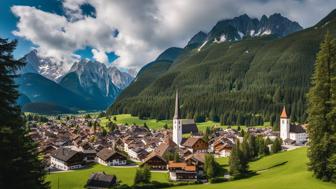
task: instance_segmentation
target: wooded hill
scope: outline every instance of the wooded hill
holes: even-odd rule
[[[290,114],[292,120],[302,122],[306,119],[305,107],[306,102],[305,97],[309,87],[316,55],[319,49],[319,44],[328,30],[334,36],[336,32],[336,12],[335,10],[313,27],[296,32],[281,38],[274,36],[246,37],[239,41],[209,42],[204,45],[203,41],[189,44],[181,51],[173,51],[174,56],[165,56],[163,57],[173,57],[167,60],[159,59],[143,67],[132,84],[126,89],[122,93],[115,102],[107,111],[111,114],[130,113],[142,118],[147,117],[159,119],[172,119],[175,91],[179,89],[182,117],[195,118],[197,122],[209,119],[227,124],[256,125],[268,120],[272,123],[278,123],[281,107],[285,105]]]

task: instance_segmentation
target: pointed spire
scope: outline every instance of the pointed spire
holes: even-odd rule
[[[287,118],[287,115],[286,110],[284,105],[280,118]]]
[[[175,105],[175,110],[174,119],[180,119],[181,116],[180,115],[179,103],[178,90],[176,90],[176,94]]]

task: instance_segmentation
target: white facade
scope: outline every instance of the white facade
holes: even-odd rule
[[[103,160],[98,157],[97,158],[97,163],[107,166],[119,166],[126,165],[127,163],[127,161],[126,160],[114,159],[111,161],[106,162],[106,161]]]
[[[51,166],[61,170],[69,170],[82,168],[82,165],[80,164],[69,166],[67,166],[65,162],[56,158],[52,157],[51,158]]]
[[[290,119],[286,118],[280,118],[280,136],[283,141],[288,138],[290,138],[290,133],[289,135],[290,129]]]
[[[180,145],[182,140],[182,119],[173,119],[173,140],[176,144]]]
[[[281,115],[280,118],[280,136],[283,141],[287,140],[285,139],[290,139],[294,141],[298,145],[302,144],[307,141],[307,136],[306,132],[303,132],[300,130],[296,132],[292,132],[290,131],[291,129],[290,120],[287,116],[287,114],[285,109],[284,107]],[[293,127],[296,125],[292,125]]]
[[[296,144],[302,144],[307,141],[307,134],[305,133],[290,133],[290,139],[295,140],[296,142]]]
[[[139,159],[138,154],[137,152],[132,149],[128,149],[127,153],[130,158],[133,159]]]
[[[219,154],[220,157],[229,157],[231,154],[231,150],[225,149],[224,149],[220,151]]]

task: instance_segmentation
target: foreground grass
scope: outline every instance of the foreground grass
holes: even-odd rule
[[[318,180],[313,177],[311,172],[307,171],[307,165],[306,165],[308,161],[306,153],[307,153],[307,148],[300,148],[295,150],[272,155],[263,158],[254,162],[250,163],[250,169],[257,172],[257,175],[246,179],[239,180],[216,184],[196,185],[190,186],[176,187],[176,188],[209,189],[227,188],[234,189],[240,189],[244,188],[255,189],[322,189],[332,189],[336,188],[336,184],[328,183]],[[223,159],[217,159],[220,163],[225,164],[227,163],[224,157]]]
[[[87,180],[92,173],[99,172],[104,172],[107,174],[116,175],[118,180],[125,184],[132,185],[135,175],[136,169],[135,167],[129,168],[125,168],[109,167],[97,164],[96,164],[91,167],[84,169],[67,172],[52,173],[48,175],[46,180],[51,182],[51,188],[54,189],[60,188],[61,189],[76,189],[83,188],[87,181]],[[168,174],[166,173],[152,172],[152,180],[162,182],[168,182]]]
[[[254,162],[250,162],[250,169],[256,172],[258,174],[252,177],[240,180],[227,182],[216,184],[190,185],[188,186],[175,187],[173,188],[208,189],[216,189],[221,188],[240,189],[244,188],[255,189],[332,189],[336,188],[336,184],[328,183],[315,179],[312,175],[312,173],[307,171],[307,167],[306,165],[308,161],[306,154],[307,152],[307,148],[300,148],[298,149],[268,156]],[[119,180],[128,185],[132,185],[135,174],[136,168],[124,168],[108,167],[100,165],[93,165],[91,168],[69,172],[57,173],[53,173],[47,176],[47,181],[51,181],[51,188],[57,189],[59,184],[59,188],[63,188],[72,189],[83,188],[90,174],[96,172],[101,172],[103,171],[108,174],[115,174]],[[163,182],[168,182],[168,174],[166,173],[152,172],[152,180]],[[217,158],[216,161],[223,166],[226,167],[228,163],[228,158]]]

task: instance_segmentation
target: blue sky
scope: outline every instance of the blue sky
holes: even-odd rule
[[[336,0],[202,0],[1,0],[0,13],[0,37],[18,40],[19,44],[14,54],[18,59],[35,47],[43,56],[51,56],[63,61],[71,63],[77,61],[78,57],[93,59],[106,64],[112,63],[120,68],[138,70],[144,65],[153,60],[166,49],[174,46],[181,47],[185,46],[192,36],[201,30],[207,32],[220,20],[246,14],[254,18],[259,18],[263,15],[269,16],[275,13],[279,13],[291,20],[296,21],[305,28],[312,26],[336,8]]]
[[[24,38],[13,35],[12,31],[17,29],[16,25],[20,19],[12,13],[11,8],[14,5],[19,5],[35,7],[41,10],[55,14],[66,16],[62,4],[62,0],[1,0],[0,13],[1,11],[0,26],[0,37],[5,38],[13,40],[14,39],[18,40],[18,44],[17,48],[14,53],[15,58],[20,58],[26,54],[31,50],[37,47],[31,41]],[[85,48],[76,50],[75,54],[79,55],[83,58],[87,58],[92,59],[93,55],[91,51],[93,49],[87,45]],[[90,16],[95,17],[95,9],[91,6],[87,4],[81,6],[83,12],[86,16]],[[105,54],[107,54],[109,62],[112,62],[119,57],[113,52],[109,52]]]

